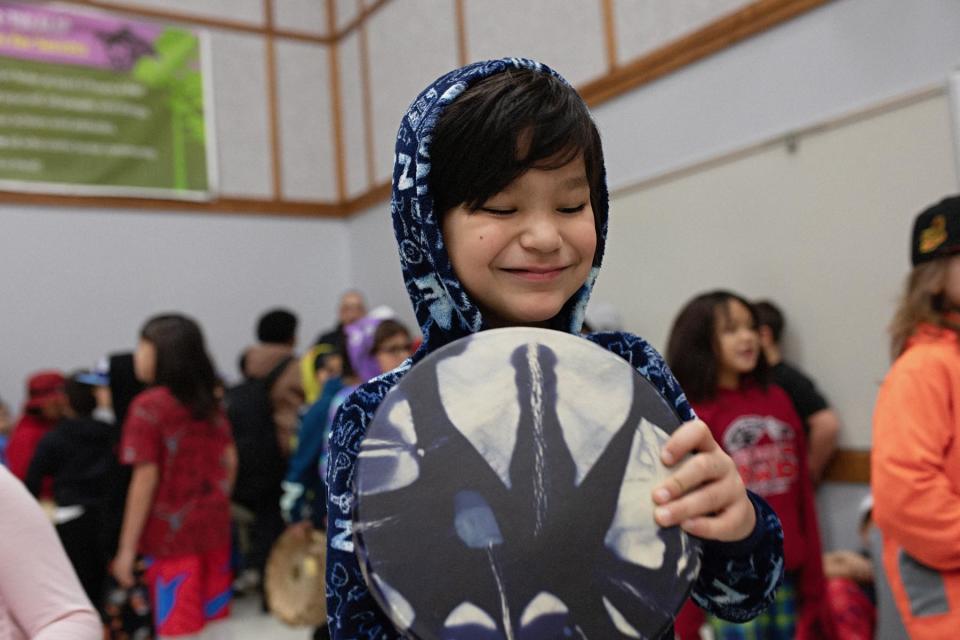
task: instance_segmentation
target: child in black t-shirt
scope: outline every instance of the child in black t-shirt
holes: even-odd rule
[[[74,373],[66,382],[64,388],[69,406],[66,417],[40,441],[27,471],[26,486],[35,496],[39,495],[43,478],[50,475],[53,479],[55,507],[52,516],[59,536],[90,600],[95,604],[100,604],[106,572],[106,556],[102,542],[103,503],[109,474],[114,471],[117,464],[113,449],[114,427],[91,417],[97,405],[92,380],[86,371]]]
[[[758,318],[761,346],[770,368],[770,380],[786,391],[802,421],[808,444],[808,463],[811,478],[816,484],[820,480],[836,449],[840,425],[839,417],[820,392],[812,379],[795,367],[784,361],[779,343],[785,324],[781,311],[771,302],[765,300],[754,303]]]

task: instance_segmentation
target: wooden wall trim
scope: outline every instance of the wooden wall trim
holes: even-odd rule
[[[618,66],[617,33],[616,33],[614,0],[600,0],[602,13],[606,55],[607,59],[608,71],[613,72]]]
[[[328,54],[330,81],[331,122],[334,146],[332,155],[335,163],[335,180],[338,202],[345,202],[347,196],[346,175],[346,155],[345,151],[341,85],[339,58],[339,45],[335,45],[328,48]],[[336,31],[337,18],[335,0],[327,0],[328,28],[332,31]]]
[[[358,28],[366,22],[368,18],[385,6],[391,0],[375,0],[368,4],[365,3],[359,15],[353,19],[341,29],[335,33],[335,38],[338,42]]]
[[[389,199],[392,191],[392,183],[388,181],[375,186],[367,192],[356,197],[349,199],[345,204],[343,208],[343,215],[348,217],[382,203],[385,207],[385,201]]]
[[[585,101],[591,106],[596,106],[642,85],[646,84],[794,17],[825,4],[832,0],[759,0],[744,8],[717,20],[694,32],[635,60],[620,66],[605,76],[581,86],[579,90]]]
[[[276,28],[272,23],[272,12],[270,22],[264,20],[263,24],[258,24],[221,18],[216,18],[179,11],[155,9],[133,5],[123,2],[114,2],[106,0],[67,0],[72,4],[115,13],[121,13],[150,19],[184,23],[197,26],[265,36],[268,35],[317,44],[330,44],[337,41],[338,35],[323,35],[294,30]]]
[[[366,23],[361,23],[358,32],[360,52],[360,64],[362,100],[362,111],[365,141],[364,147],[368,189],[373,190],[375,186],[376,174],[376,152],[374,142],[374,120],[373,115],[371,79],[368,37]]]
[[[328,22],[328,33],[324,35],[311,33],[299,30],[279,28],[266,22],[259,24],[222,18],[216,18],[179,11],[148,8],[119,1],[103,0],[66,0],[71,4],[79,5],[101,10],[132,15],[145,18],[183,23],[204,27],[261,35],[271,34],[276,37],[324,45],[334,44],[352,32],[370,16],[391,0],[375,0],[363,9],[355,18],[338,30],[335,24],[331,28]]]
[[[382,203],[390,197],[392,183],[388,181],[376,185],[366,192],[340,202],[333,202],[247,197],[233,197],[227,196],[210,201],[169,200],[168,199],[101,196],[76,196],[7,191],[0,190],[0,205],[14,205],[109,210],[123,209],[151,211],[164,211],[223,214],[283,216],[315,218],[345,218]]]
[[[0,191],[0,202],[4,205],[18,205],[92,209],[121,209],[151,211],[190,212],[194,213],[256,215],[319,218],[345,218],[348,214],[347,206],[338,203],[272,199],[268,198],[226,197],[206,202],[175,200],[99,196],[87,197]]]
[[[843,449],[838,451],[824,472],[823,482],[870,484],[870,450],[849,450]]]
[[[454,0],[456,33],[455,34],[457,45],[458,64],[462,66],[466,65],[469,60],[467,37],[465,9],[465,0]]]
[[[267,106],[269,122],[270,159],[271,171],[271,189],[275,199],[282,199],[282,160],[281,135],[279,119],[279,106],[276,51],[276,41],[269,31],[265,36],[265,65],[267,89]],[[264,13],[266,23],[270,28],[273,23],[273,0],[263,0]]]

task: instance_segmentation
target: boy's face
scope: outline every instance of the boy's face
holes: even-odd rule
[[[445,213],[442,222],[443,235],[453,267],[458,277],[491,326],[536,325],[547,321],[556,315],[568,299],[582,286],[590,272],[597,243],[594,216],[590,201],[590,189],[582,156],[560,168],[551,170],[530,169],[475,211],[459,206]]]

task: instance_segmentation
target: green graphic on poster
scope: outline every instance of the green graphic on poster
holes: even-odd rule
[[[202,64],[203,34],[183,29],[10,3],[0,3],[0,189],[90,195],[116,195],[169,198],[208,199],[215,186],[207,80]]]

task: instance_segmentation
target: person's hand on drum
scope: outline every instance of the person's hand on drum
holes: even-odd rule
[[[744,539],[753,532],[756,522],[755,509],[747,494],[734,462],[720,447],[703,421],[695,420],[681,425],[661,448],[661,460],[673,473],[653,491],[653,500],[658,505],[654,513],[657,523],[662,526],[680,525],[686,532],[701,538],[722,541],[735,541]]]

